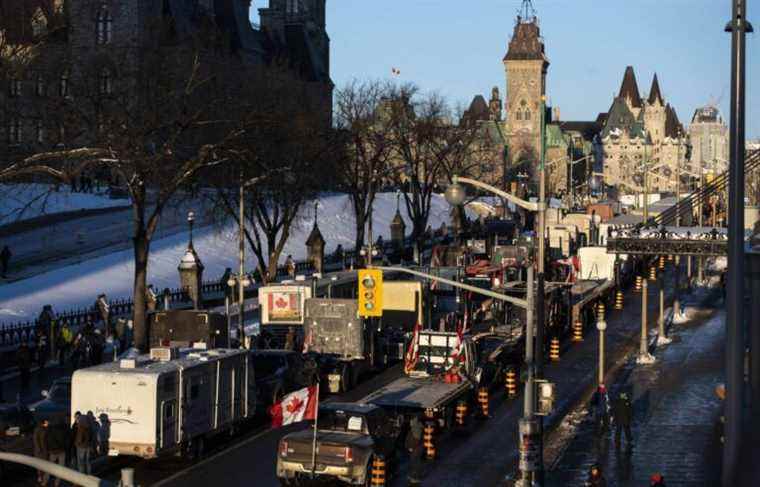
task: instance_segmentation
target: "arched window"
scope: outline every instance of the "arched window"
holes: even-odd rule
[[[530,110],[526,110],[524,114],[524,118],[526,121],[531,119],[531,114]]]
[[[522,120],[522,112],[518,109],[516,113],[516,120],[518,120],[518,121]]]
[[[36,83],[35,92],[37,96],[45,96],[46,94],[46,85],[44,76],[42,74],[38,74],[36,78]]]
[[[113,20],[108,9],[105,5],[102,5],[98,13],[96,23],[96,38],[97,44],[102,45],[111,44],[112,34]]]
[[[20,120],[17,118],[13,118],[9,121],[8,128],[8,141],[11,145],[20,143],[22,139],[22,132]]]
[[[63,97],[67,97],[69,94],[69,74],[68,70],[64,70],[61,74],[59,80],[59,86],[58,90],[59,92],[59,96]]]
[[[45,129],[44,125],[42,121],[38,119],[36,122],[36,141],[39,143],[44,143],[45,139]]]
[[[13,97],[17,97],[21,96],[22,92],[22,82],[20,77],[16,74],[12,74],[9,83],[9,96]]]
[[[99,91],[101,95],[106,95],[112,93],[112,76],[111,71],[107,68],[103,68],[100,73],[99,80]]]

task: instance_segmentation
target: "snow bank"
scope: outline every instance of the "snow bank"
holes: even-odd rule
[[[0,287],[0,322],[16,322],[36,317],[44,304],[52,304],[54,309],[60,311],[92,305],[99,293],[106,293],[110,299],[130,297],[133,283],[133,254],[131,249],[113,253]],[[220,229],[207,227],[194,232],[194,246],[205,268],[204,279],[214,279],[221,276],[226,267],[237,268],[237,226],[228,225]],[[347,249],[354,246],[354,220],[348,197],[344,195],[325,195],[320,198],[319,227],[326,241],[326,252],[331,254],[339,243]],[[151,248],[148,281],[158,289],[177,287],[179,280],[177,268],[186,250],[188,236],[184,233],[153,241]],[[306,215],[292,232],[283,252],[281,261],[290,253],[297,261],[306,257],[305,241],[313,225],[313,203],[304,206]],[[396,211],[396,196],[392,193],[379,194],[375,204],[373,226],[374,234],[390,238],[389,225]],[[434,195],[429,223],[435,229],[448,220],[450,208],[442,196]],[[407,235],[411,230],[411,225],[402,200],[401,213],[407,225]],[[248,252],[246,269],[254,269],[254,260]]]
[[[110,199],[105,192],[97,193],[71,193],[69,186],[60,186],[59,191],[52,191],[52,186],[40,184],[18,184],[8,185],[0,185],[0,225],[36,217],[43,215],[85,209],[94,209],[128,205],[129,201],[125,199]]]

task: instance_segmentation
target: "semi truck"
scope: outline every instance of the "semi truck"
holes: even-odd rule
[[[121,455],[153,458],[173,453],[200,455],[207,438],[232,429],[255,414],[257,395],[254,371],[248,350],[226,349],[221,348],[211,350],[186,348],[156,347],[150,353],[75,371],[72,378],[71,422],[75,411],[93,411],[96,418],[110,421],[109,456]]]

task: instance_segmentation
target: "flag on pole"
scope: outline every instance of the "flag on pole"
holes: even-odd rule
[[[271,419],[271,428],[277,428],[294,423],[307,420],[314,420],[316,417],[318,398],[318,386],[315,385],[298,390],[283,397],[281,401],[270,407],[269,412]]]
[[[415,367],[419,358],[419,334],[421,330],[421,324],[417,323],[414,328],[412,338],[408,349],[406,353],[405,362],[405,372],[408,373],[412,371]]]

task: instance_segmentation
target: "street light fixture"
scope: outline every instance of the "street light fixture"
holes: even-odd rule
[[[195,213],[192,211],[190,211],[187,216],[187,220],[189,225],[189,246],[192,247],[193,241],[193,226],[195,218]]]

